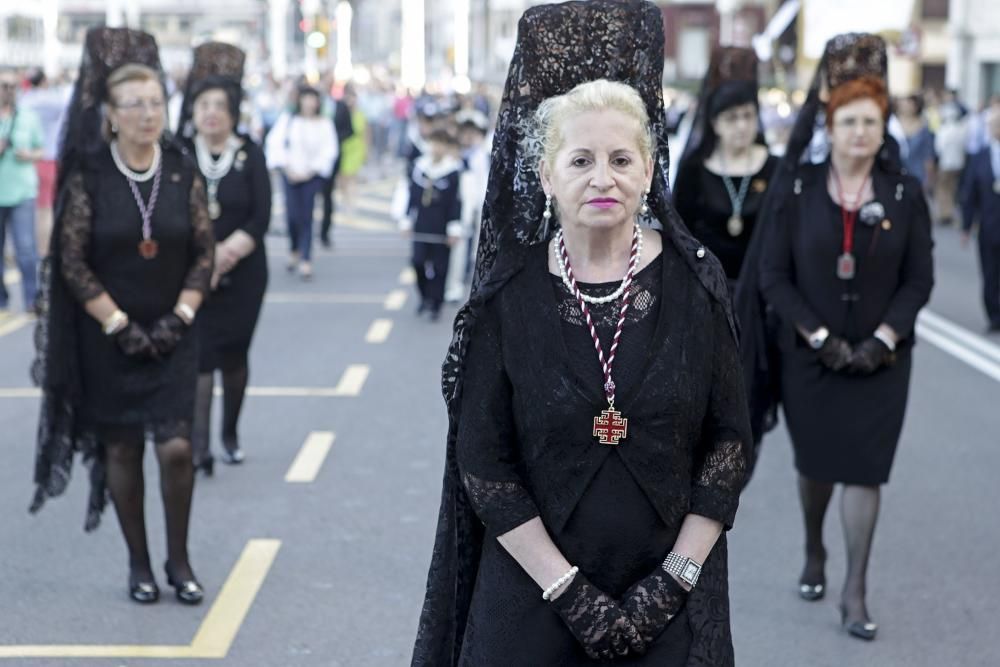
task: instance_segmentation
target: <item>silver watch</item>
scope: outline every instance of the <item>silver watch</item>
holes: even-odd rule
[[[700,575],[702,569],[702,565],[688,557],[683,556],[674,552],[670,552],[664,561],[662,566],[667,572],[675,575],[688,584],[693,588],[696,584]]]
[[[825,327],[821,327],[808,337],[809,346],[816,351],[822,348],[830,334],[829,330]]]

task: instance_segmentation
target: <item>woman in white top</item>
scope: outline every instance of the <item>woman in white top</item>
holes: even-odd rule
[[[331,169],[339,151],[332,121],[320,114],[320,94],[315,88],[301,87],[298,91],[294,110],[280,118],[267,138],[266,152],[269,166],[281,172],[285,183],[286,213],[291,247],[289,272],[298,269],[303,280],[312,280],[311,256],[313,227],[313,208],[316,195],[322,190],[324,179],[329,178]]]

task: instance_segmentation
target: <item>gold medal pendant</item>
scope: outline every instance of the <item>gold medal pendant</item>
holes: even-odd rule
[[[730,217],[727,223],[727,230],[730,235],[734,237],[740,236],[744,230],[744,222],[741,216],[733,215],[735,216]]]
[[[218,219],[221,215],[221,206],[218,201],[214,200],[208,202],[208,212],[211,219],[214,220]]]
[[[151,239],[145,239],[138,244],[138,251],[141,257],[147,260],[150,260],[156,257],[158,253],[158,243]]]
[[[627,438],[628,423],[628,419],[622,416],[620,412],[610,406],[594,418],[593,431],[593,436],[598,439],[599,444],[615,446],[619,445],[620,441]]]

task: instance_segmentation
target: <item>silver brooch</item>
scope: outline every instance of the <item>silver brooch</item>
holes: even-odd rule
[[[885,218],[885,207],[879,202],[873,201],[866,204],[860,209],[859,216],[863,224],[870,226],[875,226]]]
[[[706,251],[704,247],[700,247],[696,252],[696,256],[698,259],[702,259],[706,256]]]

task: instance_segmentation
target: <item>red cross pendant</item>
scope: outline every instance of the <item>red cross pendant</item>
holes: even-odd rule
[[[600,444],[615,446],[619,445],[619,441],[627,438],[628,420],[619,412],[610,406],[594,418],[593,436],[597,438]]]

